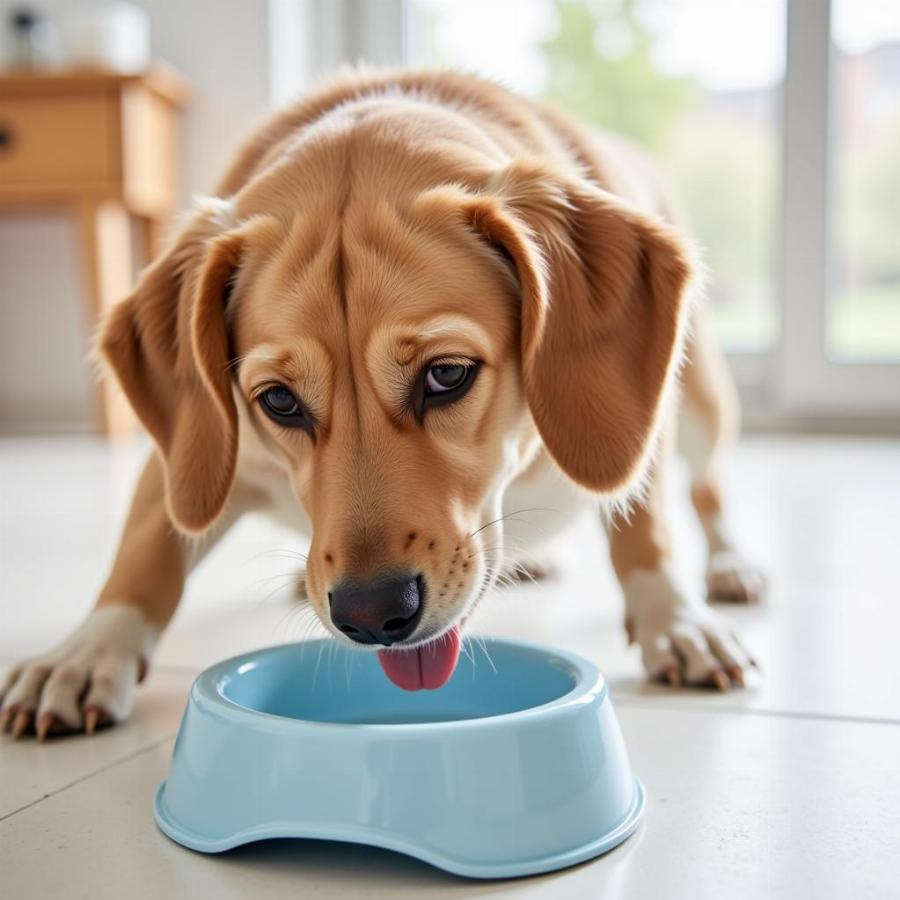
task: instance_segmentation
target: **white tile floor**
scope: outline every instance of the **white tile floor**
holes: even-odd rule
[[[465,882],[388,851],[313,842],[267,842],[209,858],[176,847],[155,829],[150,811],[151,792],[164,776],[188,686],[199,669],[234,652],[292,638],[283,559],[265,551],[296,546],[291,537],[257,520],[246,521],[198,571],[128,725],[89,738],[58,740],[43,745],[0,739],[0,894],[4,897],[259,897],[454,896],[735,898],[900,897],[900,599],[896,571],[900,510],[900,441],[754,437],[744,441],[729,473],[734,525],[743,545],[772,574],[772,593],[764,607],[731,611],[765,669],[763,680],[750,691],[726,695],[666,691],[646,686],[620,630],[620,605],[595,528],[581,522],[563,548],[569,564],[559,579],[499,592],[480,614],[480,631],[544,640],[594,657],[608,676],[634,765],[649,791],[647,820],[634,838],[607,856],[562,873],[503,883]],[[96,440],[70,439],[0,440],[0,664],[45,648],[67,631],[89,606],[109,560],[143,447],[110,449]],[[699,585],[702,557],[697,530],[677,495],[683,486],[674,479],[672,505],[684,578]]]

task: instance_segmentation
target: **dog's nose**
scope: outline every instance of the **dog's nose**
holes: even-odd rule
[[[329,594],[330,616],[336,627],[354,641],[363,644],[381,644],[389,646],[410,636],[419,622],[423,605],[424,591],[421,577],[404,576],[383,578],[370,583],[347,581],[336,584]]]

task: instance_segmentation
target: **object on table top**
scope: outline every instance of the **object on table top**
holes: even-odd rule
[[[35,8],[23,5],[12,10],[7,18],[2,64],[7,67],[16,68],[35,68],[51,66],[59,63],[59,38],[55,25]]]

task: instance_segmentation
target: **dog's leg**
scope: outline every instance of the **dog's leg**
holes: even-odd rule
[[[682,588],[675,577],[671,563],[671,542],[664,509],[662,479],[669,457],[667,441],[656,463],[644,503],[623,514],[613,515],[610,522],[610,546],[612,561],[625,597],[626,627],[630,641],[640,646],[646,671],[651,678],[674,684],[710,685],[723,690],[732,685],[743,686],[745,672],[752,663],[728,621]]]
[[[155,452],[146,464],[138,484],[112,571],[90,615],[71,635],[50,652],[12,668],[0,689],[2,730],[10,729],[15,737],[34,729],[40,739],[52,732],[79,731],[93,732],[97,725],[125,720],[133,708],[136,684],[144,677],[158,638],[177,608],[188,571],[237,516],[217,526],[215,533],[194,544],[181,537],[172,526],[165,507],[162,469]]]
[[[708,550],[707,591],[710,601],[756,602],[764,591],[764,579],[760,571],[748,562],[737,550],[729,532],[724,514],[721,481],[719,472],[722,455],[733,447],[738,433],[740,412],[736,389],[726,363],[709,333],[702,309],[698,314],[683,376],[683,400],[680,412],[678,435],[679,450],[687,462],[691,478],[691,499],[706,538]]]

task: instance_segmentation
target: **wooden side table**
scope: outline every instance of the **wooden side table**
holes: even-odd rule
[[[30,208],[64,208],[70,211],[78,224],[85,277],[88,321],[92,332],[99,315],[128,294],[133,281],[132,222],[137,226],[143,265],[155,256],[161,232],[177,205],[177,133],[179,114],[187,99],[186,82],[170,68],[157,64],[141,75],[126,75],[96,70],[80,70],[33,72],[17,71],[0,74],[0,211]],[[106,381],[95,388],[94,417],[97,429],[108,434],[132,429],[134,420],[122,395]]]

